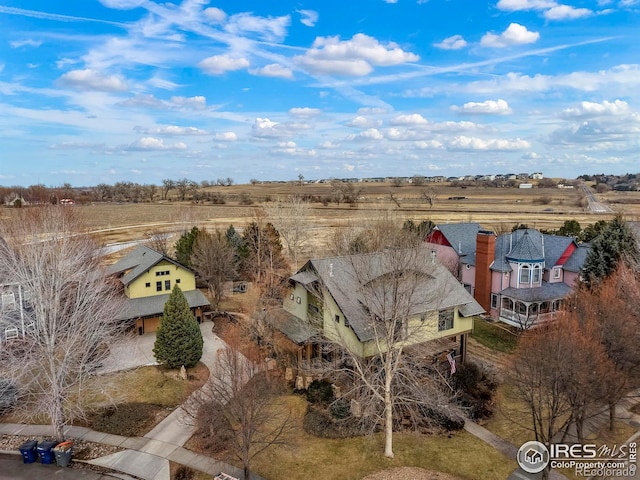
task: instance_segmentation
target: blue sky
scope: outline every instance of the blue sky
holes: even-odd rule
[[[583,173],[640,172],[640,0],[423,0],[221,1],[192,0],[161,2],[149,0],[0,0],[0,185],[92,185],[122,181],[159,184],[164,178],[187,178],[199,181],[230,177],[238,183],[268,179],[325,178],[530,172],[541,171],[547,176],[572,178]]]

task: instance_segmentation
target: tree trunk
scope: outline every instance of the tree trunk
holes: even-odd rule
[[[391,380],[390,375],[387,375],[385,381],[384,403],[385,413],[385,446],[384,453],[385,457],[392,458],[394,457],[393,448],[393,412],[391,394]]]

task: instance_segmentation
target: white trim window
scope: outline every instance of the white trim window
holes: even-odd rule
[[[560,267],[554,267],[553,270],[553,278],[556,279],[560,279],[561,277],[561,273],[562,271]]]

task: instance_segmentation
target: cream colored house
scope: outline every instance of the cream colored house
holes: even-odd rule
[[[164,306],[174,285],[178,285],[185,296],[194,315],[200,323],[203,309],[209,305],[209,300],[197,289],[194,272],[172,259],[146,246],[140,246],[108,268],[108,274],[117,276],[122,285],[123,293],[127,300],[127,307],[119,320],[129,320],[134,323],[136,331],[140,334],[156,331],[163,313]]]
[[[420,248],[409,253],[410,259],[401,270],[395,266],[400,264],[392,257],[398,255],[398,251],[309,260],[289,281],[289,290],[281,308],[268,312],[267,321],[297,347],[297,364],[303,368],[315,358],[326,355],[326,344],[337,344],[362,357],[368,357],[388,348],[387,339],[405,346],[446,339],[451,341],[449,349],[455,349],[458,359],[465,361],[467,336],[473,329],[473,316],[484,312],[482,308],[443,265],[437,262],[429,249]],[[388,335],[391,324],[395,331]]]

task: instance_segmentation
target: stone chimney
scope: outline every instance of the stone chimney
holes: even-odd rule
[[[491,291],[492,275],[490,267],[494,261],[495,253],[495,246],[496,238],[493,232],[484,230],[480,230],[477,234],[476,241],[476,256],[475,279],[474,298],[488,313],[491,308]]]

